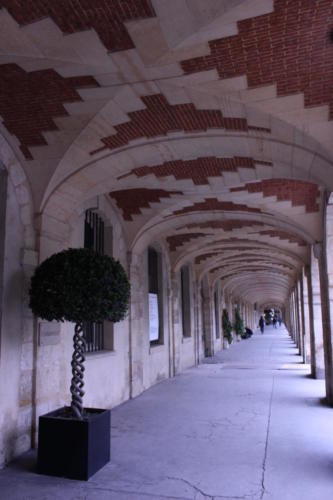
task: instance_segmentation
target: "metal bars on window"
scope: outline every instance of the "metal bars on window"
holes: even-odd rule
[[[104,223],[100,216],[91,210],[87,210],[85,214],[84,241],[84,247],[93,250],[102,255],[104,254]],[[84,334],[86,341],[86,352],[94,352],[104,350],[104,322],[85,322],[83,326],[84,328]]]
[[[85,216],[84,247],[91,249],[102,255],[104,254],[104,223],[100,216],[90,210],[87,210]]]

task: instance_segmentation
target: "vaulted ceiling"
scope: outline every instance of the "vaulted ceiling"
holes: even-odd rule
[[[329,36],[333,26],[333,0],[94,0],[0,0],[0,132],[14,151],[31,185],[35,212],[48,214],[66,223],[76,207],[97,194],[106,193],[122,221],[129,247],[138,251],[154,240],[163,242],[170,253],[171,264],[176,271],[183,263],[192,262],[198,278],[208,277],[211,284],[220,279],[227,290],[252,302],[282,304],[302,267],[309,259],[309,244],[322,239],[322,218],[323,196],[333,188],[333,46]]]

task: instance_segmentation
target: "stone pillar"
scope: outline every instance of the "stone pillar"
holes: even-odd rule
[[[298,287],[296,282],[296,285],[294,289],[294,302],[295,316],[296,336],[296,344],[298,348],[299,352],[300,355],[301,353],[301,349],[300,328],[300,315],[299,306]]]
[[[303,301],[303,317],[304,339],[304,359],[303,357],[305,363],[311,363],[311,343],[310,336],[311,338],[310,327],[310,313],[309,308],[308,287],[308,283],[306,273],[306,269],[304,268],[302,269],[301,286],[301,290]]]
[[[326,394],[329,404],[333,406],[333,344],[333,340],[332,336],[333,332],[333,196],[331,194],[327,201],[324,223],[325,232],[324,237],[324,245],[322,258],[323,264],[322,268],[323,276],[323,285],[326,290],[327,297],[325,311],[325,315],[323,314],[325,348],[326,374]]]
[[[143,340],[144,336],[143,329],[143,320],[144,312],[143,308],[142,291],[140,284],[142,283],[142,264],[140,256],[128,252],[129,274],[129,279],[131,283],[130,314],[129,328],[130,330],[129,354],[130,358],[130,397],[134,397],[138,395],[144,390],[143,383]]]
[[[214,330],[213,325],[213,317],[212,310],[213,312],[212,303],[212,298],[208,284],[208,283],[203,284],[204,288],[203,289],[203,296],[202,300],[203,300],[202,306],[203,318],[203,329],[205,341],[205,356],[214,356],[214,341],[213,334]]]
[[[227,308],[230,322],[233,324],[233,299],[232,295],[229,295],[228,298]]]
[[[291,335],[291,320],[290,303],[291,299],[290,296],[286,304],[284,318],[283,316],[283,321],[285,322],[287,329],[290,335]]]
[[[172,341],[173,363],[173,371],[174,375],[180,373],[181,369],[181,362],[180,358],[181,348],[181,340],[182,336],[180,332],[182,327],[181,325],[182,321],[180,307],[180,293],[181,295],[179,273],[175,273],[174,270],[171,274],[172,302]]]
[[[214,307],[215,329],[215,334],[217,345],[217,347],[222,348],[222,338],[223,340],[222,324],[221,320],[222,316],[222,292],[220,282],[218,282],[215,287],[215,292],[217,295],[217,306],[215,309],[215,295],[214,298]]]
[[[291,325],[290,334],[294,342],[295,342],[295,324],[294,305],[294,295],[292,290],[290,297],[290,323]]]
[[[314,327],[313,299],[312,293],[311,270],[307,265],[304,269],[304,278],[305,276],[304,285],[305,307],[305,312],[308,308],[309,337],[309,348],[310,358],[306,361],[311,363],[311,374],[313,378],[315,378],[316,368],[315,340]],[[307,300],[307,306],[305,305]]]
[[[193,293],[194,315],[194,337],[195,343],[194,341],[195,349],[195,365],[199,365],[200,355],[201,333],[200,311],[201,305],[201,300],[200,296],[201,294],[201,290],[200,283],[193,281]]]
[[[320,287],[319,264],[314,252],[313,247],[311,250],[311,273],[312,295],[313,324],[314,326],[314,358],[313,360],[314,370],[313,377],[320,379],[325,379],[325,373],[324,350],[323,332],[322,313]]]
[[[38,263],[38,254],[36,251],[24,249],[22,253],[22,265],[24,273],[23,288],[23,299],[22,316],[23,330],[20,367],[19,411],[19,415],[18,422],[21,424],[19,429],[20,437],[20,441],[18,451],[23,452],[31,446],[36,448],[37,442],[37,436],[38,422],[36,410],[36,378],[37,374],[36,369],[37,351],[38,337],[36,329],[36,321],[29,307],[29,290],[31,277]]]
[[[302,276],[301,276],[298,281],[297,285],[298,289],[299,304],[300,320],[300,353],[302,356],[304,364],[305,362],[305,336],[304,315],[304,304],[303,287],[303,283]]]

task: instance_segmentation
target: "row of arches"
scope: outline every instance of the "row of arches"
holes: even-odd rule
[[[225,346],[222,328],[222,311],[226,308],[232,321],[236,306],[249,328],[256,329],[259,312],[266,307],[268,301],[284,311],[285,320],[302,353],[316,368],[312,375],[327,378],[327,393],[329,398],[331,387],[329,354],[321,354],[310,327],[306,336],[305,302],[295,298],[295,286],[309,265],[315,266],[310,257],[310,250],[314,254],[323,236],[328,237],[327,224],[317,224],[328,213],[329,201],[325,197],[330,186],[325,169],[331,168],[330,162],[310,149],[302,147],[303,160],[309,153],[312,166],[316,161],[325,162],[325,168],[308,169],[309,159],[298,165],[285,164],[278,175],[268,165],[265,172],[258,168],[248,184],[238,171],[237,177],[215,176],[205,185],[198,187],[188,180],[177,182],[170,176],[160,177],[149,174],[141,178],[130,172],[128,158],[138,154],[142,168],[147,161],[154,166],[154,152],[160,155],[164,147],[171,148],[174,138],[144,142],[103,155],[100,159],[80,164],[79,156],[62,174],[63,167],[70,158],[71,150],[61,163],[47,189],[42,203],[38,209],[33,201],[28,180],[15,162],[4,155],[4,161],[19,209],[22,234],[20,265],[23,265],[24,297],[15,305],[24,322],[17,338],[24,338],[24,330],[30,331],[29,335],[16,350],[17,392],[24,377],[30,376],[23,402],[18,396],[13,422],[16,434],[23,444],[20,451],[35,441],[38,416],[66,402],[69,377],[72,325],[48,325],[33,318],[27,307],[27,290],[33,267],[50,255],[67,247],[83,245],[84,218],[87,210],[97,213],[112,230],[113,253],[122,263],[130,276],[132,295],[129,317],[122,325],[106,328],[107,339],[102,350],[93,352],[87,361],[87,404],[112,406],[137,395],[154,384],[199,363]],[[323,348],[329,349],[331,338],[325,329],[330,319],[330,306],[322,299],[329,296],[324,264],[328,266],[326,252],[319,266],[322,271],[319,302],[322,312]],[[227,147],[222,134],[208,134],[204,137],[199,134],[181,138],[188,148],[196,144],[196,155],[207,153],[207,148]],[[157,338],[150,339],[149,295],[157,292],[158,298],[159,333]],[[159,283],[157,290],[149,289],[149,255],[152,251],[158,255]],[[24,428],[20,428],[21,413],[29,415]],[[319,320],[315,313],[308,312],[313,315],[313,333]],[[7,458],[17,452],[5,445]],[[228,155],[235,154],[236,150],[229,144]],[[245,137],[237,135],[238,148]],[[97,382],[108,373],[104,385]],[[311,200],[311,209],[307,209],[308,192]]]

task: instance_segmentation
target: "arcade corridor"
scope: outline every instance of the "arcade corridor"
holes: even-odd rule
[[[0,500],[85,499],[225,499],[325,500],[333,496],[333,0],[0,0],[0,463]],[[104,414],[107,432],[112,411],[112,461],[86,484],[41,477],[30,471],[40,439],[43,417],[67,406],[74,398],[89,411],[71,414],[73,425],[90,425],[87,413]],[[119,313],[118,284],[111,280],[116,295],[103,285],[106,273],[87,272],[88,265],[73,273],[77,260],[55,271],[39,301],[44,306],[53,297],[50,315],[31,306],[31,278],[45,262],[70,249],[103,261],[115,260],[131,290],[123,316],[109,316],[112,307]],[[269,321],[282,321],[288,330],[267,328],[263,337],[255,333],[262,315]],[[81,352],[73,351],[74,321],[81,324]],[[63,441],[83,459],[84,440],[78,438],[74,447],[66,436]],[[71,301],[64,296],[63,269],[68,271]],[[77,464],[72,455],[62,448],[59,463]],[[78,316],[54,314],[54,305],[75,310]],[[95,301],[97,284],[108,297]],[[255,331],[252,339],[244,340],[246,329]],[[56,293],[50,293],[56,277],[60,285]],[[93,443],[109,443],[109,439],[94,439]],[[45,434],[61,442],[52,430]],[[97,315],[96,302],[106,314]],[[78,295],[82,295],[81,308],[76,307]],[[47,442],[50,457],[57,457]]]
[[[111,462],[87,483],[37,475],[33,470],[35,452],[29,452],[0,473],[1,498],[8,500],[56,499],[77,500],[160,500],[164,499],[199,500],[207,499],[292,500],[328,500],[332,499],[333,447],[333,433],[332,410],[319,403],[325,392],[323,381],[308,378],[309,367],[302,364],[294,344],[283,327],[276,330],[269,326],[262,337],[258,332],[252,338],[216,355],[209,364],[189,369],[179,376],[156,385],[135,399],[115,408],[112,412]]]

